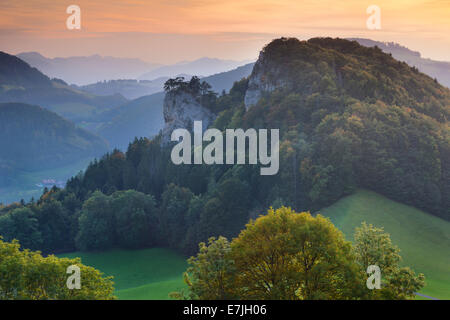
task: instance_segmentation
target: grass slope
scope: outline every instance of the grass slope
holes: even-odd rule
[[[168,293],[184,288],[184,284],[182,276],[187,267],[186,258],[168,249],[156,248],[151,249],[133,250],[122,250],[116,249],[103,252],[76,252],[58,255],[60,257],[80,257],[83,263],[101,270],[105,275],[114,276],[116,294],[119,299],[142,299],[159,300],[168,299]]]
[[[353,240],[354,229],[364,221],[378,227],[383,227],[386,232],[390,233],[393,242],[401,249],[400,253],[403,259],[403,264],[411,267],[417,272],[425,273],[426,279],[426,285],[421,293],[441,299],[450,299],[450,222],[441,219],[409,206],[398,203],[371,191],[359,190],[358,192],[341,200],[329,207],[321,210],[322,214],[330,218],[333,223],[344,232],[348,240]]]

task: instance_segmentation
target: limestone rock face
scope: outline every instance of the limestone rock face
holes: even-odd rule
[[[192,132],[194,121],[202,121],[204,132],[217,116],[208,109],[201,105],[197,98],[188,92],[178,90],[176,91],[168,92],[164,98],[163,112],[165,123],[162,133],[162,145],[167,145],[171,143],[171,135],[174,130],[183,128]]]
[[[284,80],[285,78],[283,70],[275,66],[268,61],[265,56],[263,51],[261,52],[257,61],[254,67],[249,79],[248,88],[245,95],[245,103],[246,109],[256,104],[261,98],[265,93],[269,93],[279,88],[287,86],[287,81]]]

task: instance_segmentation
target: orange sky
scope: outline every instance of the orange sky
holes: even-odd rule
[[[38,51],[49,57],[96,54],[127,57],[136,57],[149,61],[168,63],[206,56],[241,60],[255,58],[261,47],[273,38],[281,36],[296,36],[302,39],[319,36],[362,37],[386,41],[395,41],[421,52],[423,56],[441,60],[450,60],[450,0],[367,1],[355,0],[328,1],[312,0],[158,0],[0,0],[0,50],[12,53],[27,51]],[[382,30],[367,30],[366,25],[366,7],[376,3],[381,9]],[[81,30],[67,30],[65,24],[67,18],[66,7],[75,3],[81,7]]]

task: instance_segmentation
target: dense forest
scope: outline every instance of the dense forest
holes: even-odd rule
[[[49,252],[104,249],[118,246],[130,248],[168,246],[186,254],[196,254],[200,242],[212,236],[224,236],[230,239],[238,235],[250,218],[255,218],[269,207],[289,206],[298,211],[316,211],[331,204],[360,187],[371,189],[398,201],[415,206],[450,221],[450,137],[449,133],[450,91],[416,69],[394,59],[377,48],[366,48],[353,41],[325,38],[304,41],[282,38],[269,43],[263,50],[264,59],[255,65],[254,74],[264,70],[266,79],[283,79],[284,85],[264,94],[258,103],[246,110],[244,100],[248,85],[248,78],[235,83],[229,93],[216,96],[206,88],[196,93],[217,116],[213,126],[221,130],[228,128],[280,128],[280,171],[275,176],[260,176],[258,165],[173,165],[170,160],[170,148],[161,148],[160,137],[135,139],[125,152],[116,150],[91,163],[86,171],[69,180],[65,189],[47,190],[40,199],[27,204],[19,203],[0,208],[0,233],[8,241],[15,237],[26,247]],[[167,83],[166,90],[189,89],[189,83],[177,79]]]

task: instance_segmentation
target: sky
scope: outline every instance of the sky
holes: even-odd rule
[[[0,0],[0,50],[13,54],[35,50],[48,57],[82,56],[96,54],[107,56],[139,58],[145,61],[165,64],[207,56],[217,58],[239,60],[256,59],[261,48],[271,40],[283,36],[294,36],[303,40],[318,36],[345,37],[360,37],[383,41],[393,41],[420,52],[426,58],[450,61],[450,0],[372,0],[368,1],[358,0],[209,0]],[[69,30],[66,26],[66,20],[71,15],[66,13],[67,6],[79,5],[81,12],[81,29]],[[365,10],[371,5],[377,5],[380,9],[381,30],[369,30],[365,24],[370,15]]]

